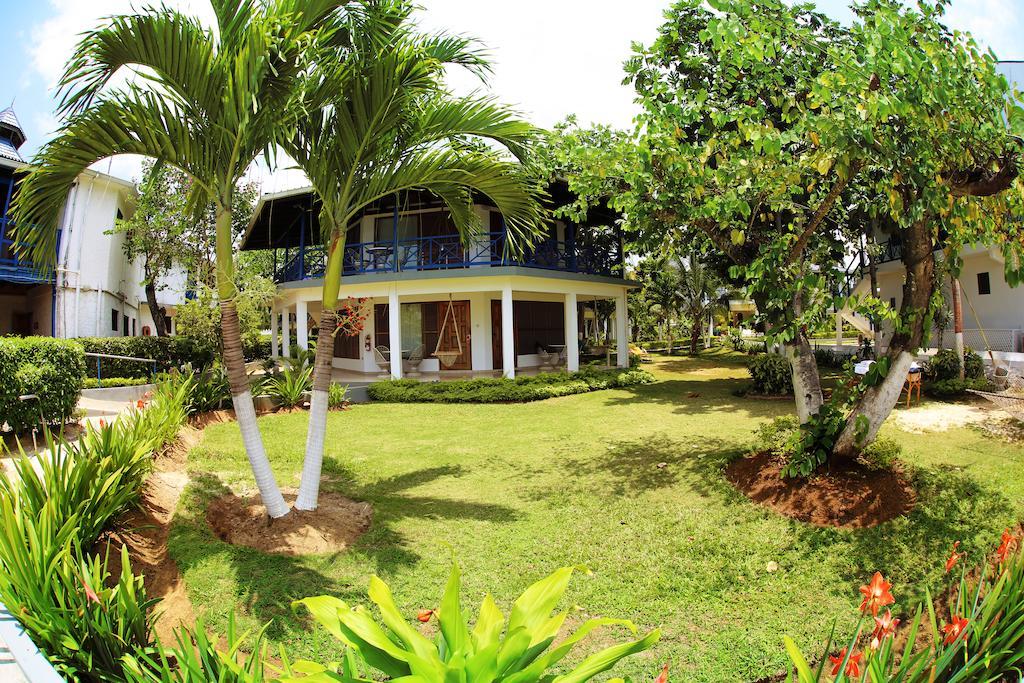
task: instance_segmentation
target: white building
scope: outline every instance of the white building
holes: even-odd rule
[[[442,202],[427,193],[413,192],[381,201],[350,226],[346,239],[341,299],[365,300],[366,326],[357,336],[337,335],[334,340],[334,367],[355,377],[377,378],[385,368],[396,378],[403,376],[403,365],[391,351],[399,349],[404,359],[422,352],[421,372],[445,376],[445,372],[515,375],[518,368],[535,368],[555,359],[571,371],[580,368],[581,350],[605,362],[610,357],[584,345],[585,319],[598,300],[614,300],[613,338],[625,342],[628,328],[626,295],[631,283],[622,276],[622,244],[614,212],[593,210],[583,226],[555,220],[548,235],[528,253],[515,258],[505,252],[506,237],[503,216],[483,196],[474,206],[485,230],[468,245],[462,243]],[[272,344],[275,355],[288,355],[293,342],[305,349],[320,313],[324,250],[317,242],[319,203],[309,188],[262,197],[243,241],[242,249],[275,249],[278,296],[272,316]],[[610,362],[622,366],[628,365],[628,344],[619,342]],[[566,187],[552,187],[553,201],[566,201]]]
[[[91,170],[83,171],[71,188],[61,216],[56,271],[43,274],[14,254],[8,210],[12,196],[17,192],[17,171],[27,165],[18,150],[26,139],[12,108],[0,112],[0,279],[0,334],[70,337],[137,336],[155,333],[152,317],[146,303],[141,262],[127,262],[123,253],[123,234],[108,234],[118,218],[130,216],[135,206],[136,189],[133,183]],[[185,300],[187,281],[185,271],[177,271],[165,280],[157,291],[158,302],[172,322],[176,306]]]

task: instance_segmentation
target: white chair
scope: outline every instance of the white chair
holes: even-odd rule
[[[424,348],[422,344],[411,351],[408,359],[403,359],[403,367],[404,375],[408,377],[420,377],[420,369],[424,356]]]
[[[537,354],[540,364],[539,369],[542,371],[550,371],[554,369],[554,365],[558,355],[549,352],[543,347],[538,345],[537,350]]]
[[[375,361],[382,374],[381,377],[389,377],[391,370],[390,349],[386,346],[380,345],[374,348],[374,355]]]

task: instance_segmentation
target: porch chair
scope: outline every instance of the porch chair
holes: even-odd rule
[[[410,353],[408,359],[403,359],[403,375],[409,377],[420,377],[420,369],[424,356],[424,348],[422,344],[413,349]]]
[[[911,406],[912,398],[915,389],[917,393],[917,401],[919,405],[921,401],[922,381],[922,372],[912,372],[908,373],[906,382],[904,386],[904,390],[907,396],[906,400],[906,404],[908,408]]]
[[[536,349],[540,364],[538,368],[542,371],[550,371],[554,369],[554,365],[557,357],[556,354],[551,353],[539,344]]]
[[[375,361],[382,373],[380,377],[389,377],[391,372],[390,363],[391,363],[390,356],[391,355],[390,350],[387,346],[379,345],[374,348],[374,355]]]

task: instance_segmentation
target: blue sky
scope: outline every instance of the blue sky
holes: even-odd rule
[[[619,0],[519,0],[514,4],[495,0],[418,0],[425,9],[419,21],[429,29],[445,29],[478,37],[489,48],[496,69],[488,89],[505,101],[514,104],[539,125],[548,126],[575,112],[583,123],[598,121],[620,126],[628,125],[635,112],[630,89],[621,85],[621,63],[629,54],[631,40],[650,41],[670,0],[632,0],[627,11]],[[129,10],[133,0],[0,0],[6,27],[4,69],[0,71],[0,109],[14,100],[15,110],[29,139],[21,151],[30,157],[56,128],[52,88],[80,32],[96,24],[101,17]],[[1024,59],[1024,0],[954,0],[946,20],[951,27],[971,31],[980,42],[993,48],[1002,59]],[[300,182],[287,173],[257,173],[265,191],[275,191]],[[100,164],[99,169],[129,178],[137,171],[139,161],[130,159]],[[817,0],[818,7],[843,22],[850,18],[846,0]],[[165,0],[170,4],[200,16],[209,16],[207,0]],[[478,87],[478,82],[455,78],[452,86],[459,90]]]

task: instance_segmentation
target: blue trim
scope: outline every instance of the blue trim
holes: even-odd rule
[[[395,197],[393,213],[393,224],[392,247],[392,254],[397,256],[398,252],[398,246],[399,242],[398,238],[399,208],[398,196],[396,193]],[[393,258],[393,271],[396,272],[399,270],[398,258]]]
[[[31,639],[19,622],[0,603],[0,642],[4,643],[24,677],[30,683],[65,683],[65,679],[59,675],[52,665]]]

